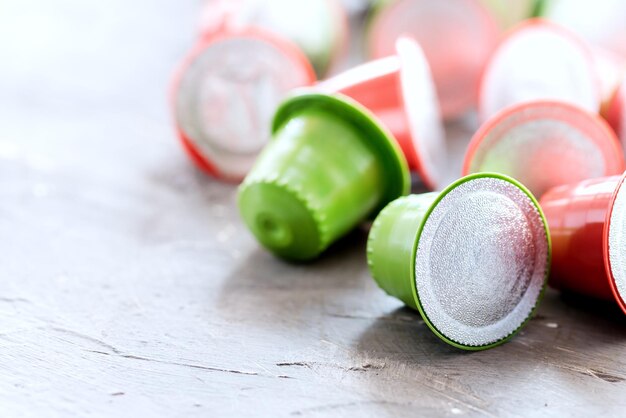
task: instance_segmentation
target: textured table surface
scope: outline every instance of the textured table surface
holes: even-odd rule
[[[358,230],[310,265],[289,265],[263,252],[239,222],[235,204],[236,187],[209,180],[191,166],[176,142],[166,105],[167,83],[175,64],[192,42],[199,2],[164,1],[106,2],[13,0],[0,5],[0,301],[0,417],[121,416],[407,416],[416,415],[503,416],[620,414],[626,405],[626,320],[612,307],[549,292],[533,321],[510,343],[487,352],[465,353],[447,346],[430,333],[420,317],[380,291],[367,273],[364,250],[366,231]],[[459,123],[452,130],[452,147],[459,156],[469,132]]]

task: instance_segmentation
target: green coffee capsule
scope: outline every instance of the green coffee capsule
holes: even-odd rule
[[[365,108],[344,96],[309,93],[291,97],[279,107],[273,122],[273,139],[261,154],[239,190],[239,208],[244,221],[261,244],[280,257],[296,260],[308,260],[316,257],[332,243],[368,217],[376,215],[388,202],[408,193],[410,185],[407,163],[396,143]]]
[[[400,198],[389,204],[374,221],[368,240],[367,252],[369,268],[375,280],[383,290],[420,312],[425,322],[437,336],[453,346],[468,350],[479,350],[493,347],[508,340],[526,324],[542,295],[549,272],[551,244],[545,219],[536,200],[526,188],[514,180],[500,174],[482,173],[468,176],[455,182],[440,193],[431,193]]]

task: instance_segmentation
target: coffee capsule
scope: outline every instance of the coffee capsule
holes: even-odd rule
[[[240,187],[238,201],[242,218],[259,242],[276,255],[290,260],[309,260],[318,256],[332,243],[369,217],[375,216],[385,204],[409,192],[410,184],[407,163],[395,141],[365,108],[345,96],[305,93],[294,96],[283,103],[276,112],[272,126],[272,139]]]
[[[284,0],[213,0],[206,3],[201,20],[201,34],[205,36],[224,31],[240,31],[252,28],[259,28],[295,43],[306,55],[320,77],[325,75],[340,62],[347,52],[348,40],[348,19],[343,4],[338,0],[308,0],[304,1]]]
[[[445,135],[439,111],[439,107],[429,67],[418,43],[410,38],[402,37],[396,41],[396,55],[371,61],[351,69],[318,84],[317,90],[328,93],[341,93],[352,98],[370,110],[391,132],[398,142],[406,158],[410,168],[417,171],[425,185],[431,190],[440,189],[443,185],[443,177],[447,159]]]
[[[481,2],[491,13],[499,24],[502,29],[508,29],[514,26],[524,20],[541,15],[544,7],[545,0],[517,0],[513,1],[507,0],[481,0]]]
[[[584,0],[545,0],[546,5],[543,12],[544,17],[565,27],[574,32],[591,44],[618,54],[626,57],[626,27],[624,23],[626,19],[626,3],[622,0],[598,0],[591,2]]]
[[[540,202],[548,222],[553,242],[553,267],[549,283],[553,287],[599,298],[615,301],[626,314],[626,188],[623,187],[624,175],[592,179],[573,184],[556,187],[545,193]]]
[[[536,196],[540,196],[549,188],[590,178],[619,174],[624,171],[625,165],[622,149],[614,133],[605,121],[597,115],[569,103],[552,101],[536,101],[518,104],[502,110],[489,120],[476,132],[469,145],[465,157],[462,174],[481,172],[499,172],[516,178],[532,191]]]
[[[535,100],[557,100],[572,103],[590,111],[599,112],[601,99],[600,84],[591,50],[586,44],[572,33],[558,26],[539,19],[532,19],[517,26],[506,35],[495,50],[486,66],[480,85],[479,114],[481,120],[486,120],[501,110],[512,105]]]
[[[276,107],[293,88],[312,84],[315,80],[314,72],[307,59],[294,44],[262,31],[256,30],[234,33],[222,33],[202,39],[183,62],[174,79],[172,91],[172,104],[178,133],[184,147],[193,161],[203,170],[216,177],[239,182],[249,170],[258,154],[269,139],[270,123]]]
[[[395,41],[401,36],[406,35],[415,39],[422,47],[433,74],[443,117],[448,119],[456,117],[476,105],[479,81],[485,64],[499,36],[499,28],[492,16],[478,0],[395,0],[384,3],[380,6],[370,22],[367,41],[370,57],[379,58],[395,54]]]
[[[543,292],[550,268],[550,238],[541,209],[532,194],[517,181],[499,174],[481,173],[459,179],[442,191],[399,198],[384,208],[374,222],[368,238],[367,253],[371,274],[382,289],[419,312],[426,323],[435,334],[449,344],[467,350],[481,350],[496,346],[508,340],[525,325],[530,318]]]
[[[618,137],[623,148],[626,146],[626,78],[623,78],[614,93],[607,107],[605,116],[607,121],[614,130]]]
[[[626,73],[626,58],[606,50],[596,48],[593,51],[595,66],[600,81],[601,103],[600,114],[604,117],[608,119],[611,106],[617,95],[622,93],[618,92]]]

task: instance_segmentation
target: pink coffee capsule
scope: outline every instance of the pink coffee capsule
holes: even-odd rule
[[[626,78],[623,78],[614,93],[606,109],[605,116],[609,124],[615,131],[623,147],[626,147]]]
[[[368,35],[369,54],[375,59],[395,54],[395,40],[402,35],[410,36],[419,42],[430,65],[438,94],[443,118],[454,118],[476,104],[479,80],[485,64],[497,41],[499,34],[498,24],[481,3],[476,0],[394,0],[383,6],[372,18]]]
[[[245,176],[260,151],[269,139],[271,119],[277,106],[293,88],[312,84],[316,80],[313,70],[307,59],[293,43],[261,30],[248,29],[241,32],[223,32],[201,39],[185,59],[175,75],[172,86],[171,103],[178,133],[184,147],[194,162],[207,173],[226,180],[239,181]]]
[[[510,31],[500,43],[487,64],[480,84],[479,113],[482,120],[486,120],[505,107],[526,101],[543,99],[564,101],[575,104],[590,111],[599,112],[601,98],[600,85],[591,49],[572,33],[558,26],[539,19],[532,19],[522,23]]]
[[[201,19],[200,26],[201,35],[205,36],[225,30],[238,31],[253,27],[257,27],[289,40],[296,44],[307,56],[320,77],[326,74],[335,67],[347,53],[348,39],[348,17],[340,0],[308,0],[304,1],[284,0],[211,0],[206,3]]]
[[[433,190],[445,186],[444,171],[447,157],[444,131],[439,111],[439,107],[429,67],[421,48],[417,42],[407,37],[401,37],[396,42],[396,55],[371,61],[351,69],[318,84],[317,89],[326,93],[342,93],[357,101],[374,113],[391,132],[398,142],[406,157],[410,168],[416,170],[427,187]]]
[[[478,172],[496,172],[508,175],[516,179],[529,188],[535,196],[540,196],[551,187],[577,182],[585,179],[619,174],[623,172],[626,165],[621,147],[613,131],[600,116],[569,103],[564,102],[540,100],[522,103],[505,108],[483,124],[471,140],[464,160],[463,175]]]
[[[547,191],[541,199],[540,204],[548,221],[552,242],[552,268],[549,283],[553,287],[599,298],[616,301],[626,314],[626,190],[624,186],[624,175],[613,176],[586,180],[578,183],[556,187]]]

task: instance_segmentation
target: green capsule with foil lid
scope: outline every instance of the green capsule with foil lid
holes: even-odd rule
[[[394,140],[366,109],[344,96],[313,93],[302,93],[288,99],[277,109],[272,126],[272,139],[260,156],[239,189],[238,203],[241,215],[246,225],[261,244],[276,255],[287,259],[304,261],[316,258],[332,243],[369,217],[375,216],[388,202],[409,192],[410,180],[406,161]]]
[[[469,350],[481,350],[497,346],[508,340],[524,326],[532,315],[544,291],[550,267],[551,242],[545,218],[535,198],[523,185],[506,176],[493,173],[479,173],[461,178],[439,193],[430,193],[399,198],[384,208],[373,223],[368,239],[367,252],[368,264],[373,278],[383,290],[419,311],[428,327],[445,342],[459,348]]]

